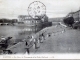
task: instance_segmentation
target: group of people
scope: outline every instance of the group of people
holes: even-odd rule
[[[46,36],[45,33],[40,33],[42,34],[38,34],[40,35],[35,37],[33,35],[31,39],[29,40],[32,41],[33,41],[33,46],[36,50],[37,49],[40,47],[40,43],[43,43],[44,40],[46,40]],[[27,50],[28,55],[30,53],[30,49],[29,51],[30,47],[28,43],[29,42],[26,42]],[[47,34],[49,38],[51,35],[50,33]]]
[[[9,44],[9,40],[13,38],[12,37],[8,37],[6,38],[2,36],[1,39],[0,45],[2,50],[3,50],[3,53],[8,52],[9,53],[13,53],[9,50],[6,50]],[[3,49],[4,48],[6,49]]]
[[[41,34],[37,37],[38,36],[34,37],[33,35],[29,41],[32,42],[33,40],[33,46],[36,50],[37,49],[40,47],[40,43],[43,43],[43,40],[45,40],[45,37],[43,33]],[[30,49],[29,51],[30,47],[30,44],[27,40],[26,42],[26,47],[28,55],[30,52]]]

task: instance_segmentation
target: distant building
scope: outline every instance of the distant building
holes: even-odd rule
[[[80,21],[80,10],[77,10],[79,11],[69,13],[66,17],[67,19],[67,17],[71,17],[72,16],[73,17],[75,21]]]
[[[74,12],[70,12],[66,17],[67,18],[73,16]]]
[[[36,32],[42,29],[42,20],[38,19],[38,18],[37,16],[34,20],[31,16],[25,15],[19,15],[18,18],[19,18],[18,23],[22,23],[27,27],[26,30],[32,31]]]
[[[74,12],[73,16],[75,20],[76,21],[80,21],[80,10],[79,10],[75,12]]]

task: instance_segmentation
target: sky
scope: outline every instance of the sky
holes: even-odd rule
[[[27,11],[29,4],[35,1],[39,1],[43,3],[46,7],[46,15],[50,18],[63,17],[67,15],[68,13],[72,11],[73,12],[74,12],[80,9],[80,0],[0,0],[0,18],[9,18],[10,19],[14,18],[18,18],[19,15],[28,15],[28,11]]]

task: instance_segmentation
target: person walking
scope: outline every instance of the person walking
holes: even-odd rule
[[[43,32],[42,35],[43,40],[45,40],[45,36]]]
[[[43,43],[43,36],[41,34],[39,37],[40,43]]]
[[[35,38],[34,45],[35,45],[35,49],[37,49],[37,38]]]
[[[30,53],[29,49],[29,45],[27,41],[26,40],[26,45],[28,47],[26,47],[28,55]]]

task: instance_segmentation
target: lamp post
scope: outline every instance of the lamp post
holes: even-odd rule
[[[79,17],[80,13],[79,15],[80,11],[80,7],[79,6],[79,10],[78,17],[79,18],[78,20],[79,22],[80,17],[79,19],[80,15]]]
[[[36,18],[35,20],[35,34],[36,32]]]

